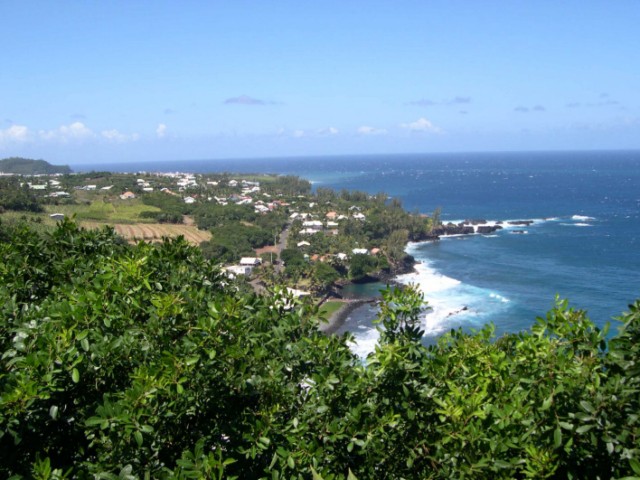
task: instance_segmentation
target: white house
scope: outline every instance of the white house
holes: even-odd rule
[[[369,253],[369,251],[365,248],[354,248],[352,251],[352,253],[358,255],[358,254],[363,255],[368,255]]]
[[[230,273],[235,276],[239,275],[250,276],[252,272],[252,267],[248,266],[236,265],[232,265],[234,266],[229,266],[224,268],[224,270],[228,273]]]
[[[192,204],[196,202],[196,199],[192,197],[188,196],[183,199],[184,203],[188,204]]]
[[[242,257],[240,261],[240,265],[245,266],[255,267],[260,265],[263,261],[259,258],[255,257]]]
[[[304,221],[302,225],[304,229],[309,229],[317,231],[321,231],[324,227],[322,222],[317,220],[312,220],[308,221]]]
[[[297,247],[301,247],[310,246],[311,244],[309,242],[305,241],[301,241],[297,243]]]

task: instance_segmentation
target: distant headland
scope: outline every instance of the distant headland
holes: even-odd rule
[[[53,165],[44,160],[37,160],[18,157],[11,157],[0,160],[0,173],[9,174],[29,175],[54,174],[68,174],[73,172],[68,165]]]

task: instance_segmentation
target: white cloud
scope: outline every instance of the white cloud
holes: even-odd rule
[[[338,129],[334,127],[329,127],[327,128],[321,129],[317,131],[318,135],[324,136],[335,135],[339,133]]]
[[[42,139],[49,140],[56,140],[65,143],[72,140],[79,141],[86,139],[96,137],[95,133],[81,122],[74,122],[73,124],[60,126],[58,129],[46,131],[40,131],[39,134]]]
[[[101,136],[106,139],[113,142],[120,143],[124,143],[132,141],[135,141],[139,139],[139,135],[137,133],[129,134],[124,134],[115,129],[107,130],[101,132]]]
[[[165,137],[166,133],[167,127],[165,124],[161,123],[162,124],[159,124],[156,130],[156,134],[158,138],[162,138]]]
[[[415,132],[435,134],[440,134],[444,133],[442,129],[434,125],[430,121],[423,117],[422,117],[414,122],[399,125],[403,128],[407,129],[411,132]]]
[[[362,126],[357,129],[357,133],[360,135],[374,136],[377,135],[385,135],[388,133],[386,129],[380,129],[369,126]]]
[[[301,138],[305,136],[305,131],[303,130],[294,130],[292,134],[294,138]]]
[[[0,142],[8,141],[13,142],[26,142],[29,138],[29,132],[28,127],[20,125],[13,125],[6,129],[0,131]]]

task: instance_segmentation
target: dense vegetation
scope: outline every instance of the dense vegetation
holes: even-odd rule
[[[42,200],[35,195],[26,184],[20,186],[21,180],[17,177],[0,177],[0,213],[7,210],[38,213],[44,211],[42,204]]]
[[[493,340],[490,326],[475,334],[452,332],[430,348],[422,345],[418,319],[423,300],[412,288],[385,292],[381,308],[381,340],[364,364],[349,351],[346,339],[318,334],[313,307],[284,299],[277,290],[264,297],[238,292],[196,249],[180,239],[156,246],[124,244],[111,230],[85,231],[65,220],[51,233],[37,234],[26,227],[0,226],[0,473],[3,478],[325,478],[617,478],[640,474],[639,451],[640,373],[640,301],[631,306],[619,334],[610,341],[581,312],[561,303],[529,331]]]
[[[52,165],[46,161],[29,159],[18,157],[0,159],[0,172],[7,173],[26,175],[53,174],[66,174],[71,173],[70,167],[66,165],[60,166],[56,165]]]

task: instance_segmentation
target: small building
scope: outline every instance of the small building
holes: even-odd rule
[[[333,211],[329,211],[331,212],[326,213],[325,217],[329,220],[335,220],[338,216],[337,212]]]
[[[310,220],[308,221],[304,221],[302,225],[303,227],[304,228],[313,230],[317,231],[321,231],[324,227],[321,221],[315,220]]]
[[[357,213],[353,215],[353,218],[357,220],[363,221],[367,218],[361,213]]]
[[[254,257],[242,257],[240,261],[240,265],[245,266],[255,267],[261,265],[262,261],[260,258]]]
[[[127,191],[120,195],[121,200],[134,199],[136,198],[136,196],[133,192],[129,191]]]
[[[351,250],[354,255],[368,255],[369,253],[368,249],[364,248],[355,248]]]
[[[52,220],[59,221],[63,220],[65,216],[63,213],[53,213],[55,214],[50,214],[50,217]]]
[[[247,277],[251,275],[252,271],[252,267],[248,266],[238,265],[232,265],[234,266],[229,266],[224,268],[225,271],[233,276],[239,276],[237,275],[247,276]]]
[[[301,241],[297,243],[297,247],[306,247],[312,245],[309,242],[305,241]]]
[[[190,196],[188,196],[183,199],[184,203],[188,204],[192,204],[196,202],[196,199]]]

